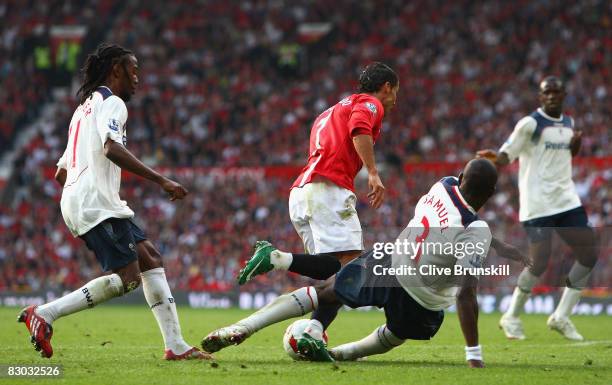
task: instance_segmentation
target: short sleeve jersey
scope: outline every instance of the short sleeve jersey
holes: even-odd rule
[[[108,218],[132,218],[135,214],[119,196],[121,177],[121,169],[104,155],[104,145],[108,139],[126,145],[126,133],[127,109],[122,99],[116,96],[106,87],[99,87],[84,103],[78,106],[70,122],[67,147],[56,166],[67,170],[67,176],[61,199],[61,211],[66,224],[74,236],[83,235],[98,224]]]
[[[500,148],[498,152],[505,152],[511,161],[519,158],[519,197],[520,203],[519,218],[522,222],[533,219],[560,213],[580,206],[581,202],[572,179],[572,157],[570,147],[570,142],[573,135],[574,122],[571,117],[563,115],[557,119],[549,116],[540,108],[532,114],[523,118],[518,122],[509,138]]]
[[[437,269],[450,269],[453,273],[456,264],[465,269],[482,267],[489,249],[492,238],[490,230],[486,222],[478,218],[473,208],[466,202],[458,188],[458,179],[454,177],[446,177],[432,186],[428,193],[420,198],[415,208],[415,215],[399,236],[395,243],[418,245],[392,253],[392,266],[401,269],[408,266],[414,268],[414,274],[396,275],[400,284],[409,295],[425,308],[432,310],[442,310],[454,304],[460,282],[458,274],[436,273]]]
[[[307,164],[291,188],[301,187],[310,182],[316,176],[320,176],[343,188],[354,191],[354,178],[363,165],[361,160],[354,147],[353,138],[358,135],[370,135],[375,143],[380,134],[384,110],[382,105],[378,99],[368,94],[354,94],[342,100],[319,115],[312,126],[310,138],[309,156]]]

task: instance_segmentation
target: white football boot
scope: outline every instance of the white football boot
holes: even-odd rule
[[[554,330],[558,332],[566,338],[570,340],[577,341],[584,341],[584,337],[579,333],[574,325],[568,317],[558,317],[553,312],[548,319],[547,324],[550,330]]]
[[[503,331],[508,339],[513,339],[524,340],[526,337],[524,333],[522,322],[519,317],[514,317],[504,314],[501,318],[499,322],[499,326]]]
[[[209,353],[213,353],[231,345],[238,345],[248,338],[249,334],[245,326],[238,325],[231,325],[212,332],[202,340],[202,346],[203,350]]]

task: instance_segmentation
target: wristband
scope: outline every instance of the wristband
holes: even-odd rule
[[[482,349],[481,345],[477,345],[477,346],[470,347],[466,346],[465,349],[466,357],[466,361],[473,360],[483,361],[482,360]]]

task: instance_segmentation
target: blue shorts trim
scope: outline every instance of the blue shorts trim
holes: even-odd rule
[[[337,273],[334,288],[336,296],[342,303],[354,308],[365,306],[376,306],[384,309],[388,329],[397,337],[402,339],[429,340],[437,333],[444,319],[444,311],[433,311],[425,308],[415,301],[401,286],[395,277],[383,276],[378,277],[371,274],[373,264],[390,265],[391,258],[387,256],[380,260],[373,259],[373,251],[368,251],[345,266]]]
[[[586,212],[583,206],[581,206],[564,212],[549,216],[537,218],[522,222],[527,234],[529,241],[533,243],[551,239],[553,230],[560,228],[590,228]]]
[[[93,251],[99,263],[104,271],[111,271],[125,266],[137,260],[136,244],[147,239],[144,233],[131,219],[115,218],[110,218],[97,225],[89,231],[81,236],[89,249]]]

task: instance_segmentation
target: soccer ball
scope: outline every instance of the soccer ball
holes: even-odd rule
[[[294,360],[303,360],[306,358],[304,356],[300,355],[297,349],[297,340],[301,337],[305,330],[308,326],[310,320],[306,319],[299,319],[289,325],[285,332],[283,339],[283,345],[284,349],[290,357]],[[328,335],[324,330],[323,336],[323,340],[326,346],[328,342]]]

